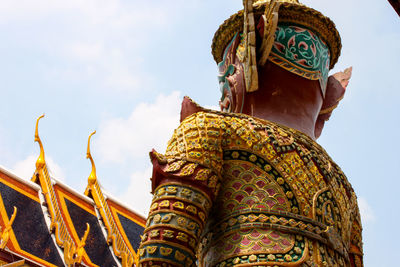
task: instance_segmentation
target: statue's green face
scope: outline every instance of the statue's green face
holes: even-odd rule
[[[235,66],[232,64],[234,63],[231,56],[227,56],[231,54],[232,47],[237,36],[237,34],[230,43],[225,50],[224,54],[223,59],[218,65],[219,72],[218,79],[219,84],[221,93],[220,106],[222,111],[229,112],[233,111],[232,110],[233,98],[231,85],[228,77],[233,75],[235,72]]]
[[[223,60],[218,64],[219,72],[218,79],[220,87],[221,94],[220,105],[222,111],[227,112],[241,113],[243,109],[244,101],[245,90],[244,77],[243,66],[240,60],[237,55],[237,49],[241,41],[240,33],[237,33],[229,44],[226,48],[224,53]]]

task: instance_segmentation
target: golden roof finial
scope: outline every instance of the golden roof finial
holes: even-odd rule
[[[36,124],[34,141],[39,143],[40,149],[40,154],[36,162],[36,168],[37,170],[42,168],[44,167],[46,163],[45,162],[45,158],[43,146],[40,138],[38,132],[38,128],[39,120],[45,116],[43,113],[37,120]]]
[[[89,158],[91,162],[92,168],[91,172],[88,178],[88,181],[89,185],[95,184],[93,183],[97,180],[96,169],[95,164],[90,152],[90,145],[91,137],[97,132],[95,131],[91,133],[88,139],[87,152],[86,158]]]

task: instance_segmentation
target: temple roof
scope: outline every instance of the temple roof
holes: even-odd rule
[[[140,235],[144,232],[145,218],[113,198],[106,194],[98,182],[93,159],[91,158],[89,144],[87,154],[92,164],[92,172],[89,177],[87,187],[84,194],[79,193],[58,180],[49,175],[42,144],[36,128],[35,139],[39,144],[41,150],[31,181],[19,177],[0,165],[0,265],[16,263],[11,266],[134,266],[137,259],[137,252],[140,242]]]
[[[399,16],[400,16],[400,0],[389,0],[390,3],[393,7]]]

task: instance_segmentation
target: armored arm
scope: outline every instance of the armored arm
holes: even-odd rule
[[[349,254],[350,258],[351,266],[359,267],[363,267],[363,255],[362,230],[361,221],[358,207],[355,207],[355,209],[353,213],[352,224],[350,238],[351,242],[350,245]]]
[[[221,136],[219,128],[202,113],[198,113],[186,119],[175,132],[169,144],[165,155],[152,151],[150,155],[153,165],[152,185],[153,199],[139,252],[140,256],[140,266],[156,265],[161,266],[194,266],[196,262],[196,250],[200,236],[207,220],[208,214],[219,188],[219,181],[222,159],[222,151],[217,136]]]

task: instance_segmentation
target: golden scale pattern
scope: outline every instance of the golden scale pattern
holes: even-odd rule
[[[190,258],[185,265],[189,265],[195,258],[194,249],[204,228],[211,205],[214,200],[213,196],[217,196],[224,177],[224,151],[231,150],[246,151],[250,153],[249,161],[256,161],[257,157],[265,159],[281,176],[276,183],[280,184],[287,183],[293,191],[288,195],[299,202],[299,209],[286,211],[298,217],[283,216],[279,214],[268,216],[253,214],[240,217],[239,220],[246,221],[270,222],[281,227],[296,228],[304,232],[309,232],[309,237],[314,238],[312,243],[307,237],[303,241],[303,249],[308,256],[303,255],[302,260],[306,262],[308,258],[316,258],[320,262],[336,262],[345,264],[343,258],[333,250],[324,245],[319,245],[315,250],[316,239],[329,229],[329,225],[337,231],[345,244],[345,248],[335,247],[338,251],[349,251],[351,233],[353,240],[361,240],[361,232],[355,194],[343,173],[322,148],[310,138],[301,132],[263,120],[245,115],[208,111],[196,113],[185,119],[175,131],[170,141],[165,155],[156,154],[159,163],[164,166],[164,171],[190,183],[200,183],[210,189],[212,193],[209,197],[195,186],[185,189],[195,191],[197,195],[203,196],[203,200],[193,201],[182,196],[183,186],[178,184],[172,185],[164,184],[156,190],[141,249],[141,256],[145,256],[147,247],[145,245],[155,241],[149,237],[167,233],[149,232],[157,228],[157,222],[176,222],[162,225],[167,227],[180,226],[172,230],[178,236],[180,231],[191,245],[183,248],[187,256],[175,253],[183,259]],[[207,247],[207,233],[203,233],[200,249]],[[332,217],[325,216],[326,210],[332,210]],[[351,229],[354,221],[360,229]],[[308,218],[316,223],[307,223],[304,218]],[[168,190],[175,192],[165,198]],[[223,260],[218,266],[230,263]],[[335,205],[322,202],[334,201]],[[356,245],[361,251],[361,243]],[[229,227],[225,224],[218,227]],[[189,222],[193,227],[187,227]],[[335,216],[336,222],[332,221]]]

